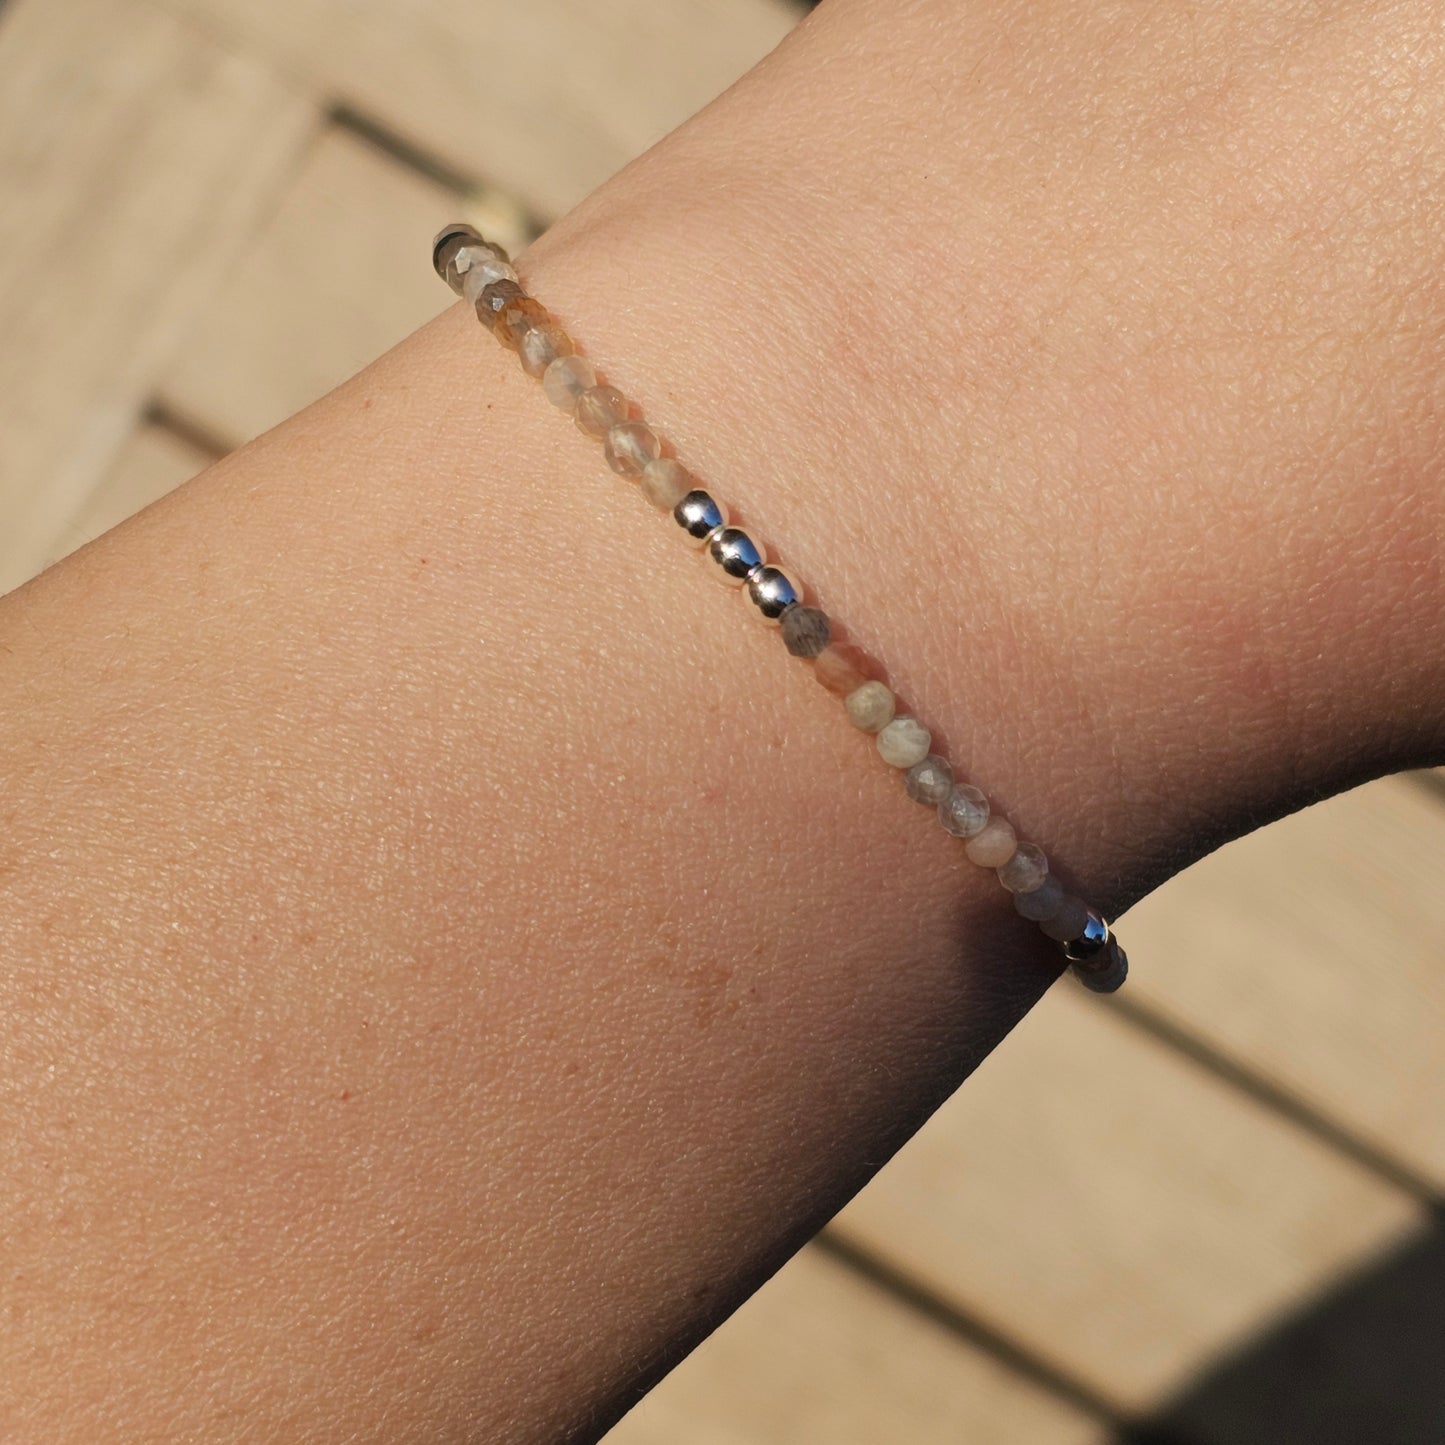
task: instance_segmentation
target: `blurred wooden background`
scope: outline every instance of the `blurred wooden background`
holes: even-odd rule
[[[608,1438],[616,1445],[744,1445],[749,1442],[1217,1445],[1445,1442],[1445,1072],[1440,1041],[1445,1020],[1445,787],[1435,774],[1386,779],[1257,833],[1196,866],[1125,920],[1137,973],[1123,999],[1098,1001],[1065,981],[866,1191]],[[518,244],[743,72],[801,18],[789,0],[368,0],[11,0],[0,8],[0,590],[8,589],[319,395],[450,302],[427,262],[432,231],[462,213]]]

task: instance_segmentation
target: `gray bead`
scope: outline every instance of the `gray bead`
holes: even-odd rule
[[[457,255],[463,248],[486,245],[483,237],[470,225],[458,222],[450,224],[437,233],[433,243],[433,265],[438,275],[455,291],[460,295],[462,278],[455,265]]]
[[[780,619],[780,627],[784,643],[789,653],[802,658],[816,658],[828,644],[830,639],[830,625],[826,614],[817,607],[798,604],[786,608]]]
[[[726,507],[704,490],[696,488],[683,497],[673,510],[673,517],[693,546],[701,547],[714,530],[727,524],[728,518]]]
[[[998,868],[999,881],[1009,891],[1016,894],[1025,893],[1038,888],[1049,874],[1048,863],[1044,851],[1032,842],[1022,841],[1017,843],[1014,853],[1007,862]]]
[[[1014,906],[1017,913],[1032,922],[1042,923],[1057,915],[1065,900],[1062,886],[1056,876],[1049,873],[1038,887],[1026,892],[1014,893]]]
[[[573,414],[574,422],[583,433],[601,441],[615,425],[627,419],[629,402],[617,388],[607,383],[597,383],[583,392],[578,398]]]
[[[660,457],[648,463],[644,468],[639,479],[640,490],[650,503],[662,510],[672,511],[685,495],[697,487],[696,479],[676,459]]]
[[[748,576],[746,584],[747,595],[764,621],[772,625],[778,625],[782,615],[789,607],[801,601],[801,589],[787,572],[773,564],[765,564],[754,569]]]
[[[1052,940],[1065,944],[1083,933],[1088,917],[1088,906],[1075,895],[1065,895],[1054,915],[1041,922],[1041,931]]]
[[[904,784],[908,795],[916,801],[936,806],[951,794],[953,786],[953,779],[950,765],[942,756],[930,753],[919,762],[912,765],[904,774]]]
[[[707,553],[717,565],[718,575],[731,585],[741,586],[753,570],[763,565],[766,559],[763,550],[745,531],[737,527],[725,526],[714,530],[707,542]]]
[[[951,835],[969,840],[983,830],[990,818],[990,805],[986,796],[977,787],[967,784],[956,784],[939,804],[938,813],[941,826]]]
[[[657,458],[660,452],[660,442],[654,431],[642,420],[624,420],[610,427],[604,438],[604,456],[610,466],[621,476],[638,477],[648,463]]]

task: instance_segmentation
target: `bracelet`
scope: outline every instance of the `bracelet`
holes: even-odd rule
[[[671,515],[687,541],[710,559],[721,579],[742,589],[763,621],[779,628],[787,652],[810,662],[822,687],[842,698],[847,717],[860,730],[874,735],[881,758],[901,773],[908,797],[934,807],[945,831],[963,841],[966,855],[976,865],[994,870],[1018,913],[1059,944],[1078,979],[1095,992],[1113,992],[1127,977],[1127,958],[1100,912],[1064,890],[1039,845],[1022,840],[976,786],[956,780],[950,762],[931,750],[931,733],[916,717],[898,711],[896,694],[875,675],[880,669],[854,645],[834,639],[826,613],[804,602],[801,584],[786,570],[767,561],[764,548],[745,531],[729,524],[729,510],[678,459],[664,453],[663,441],[618,389],[606,383],[548,311],[522,288],[506,251],[463,222],[444,227],[433,242],[433,264],[440,277],[473,307],[482,323],[505,347],[517,353],[525,372],[541,381],[546,398],[573,418],[581,432],[602,442],[605,458],[614,471],[635,481],[650,504]]]

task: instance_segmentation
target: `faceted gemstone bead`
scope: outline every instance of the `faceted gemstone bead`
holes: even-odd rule
[[[728,513],[726,506],[701,488],[696,488],[684,496],[674,508],[673,516],[692,546],[701,547],[716,528],[727,525]]]
[[[725,526],[713,532],[707,542],[707,553],[716,565],[718,575],[731,585],[741,586],[753,570],[763,565],[766,559],[763,548],[739,527]]]
[[[896,705],[895,695],[885,684],[876,680],[868,680],[846,696],[844,706],[849,718],[854,726],[865,732],[878,733],[893,719]]]
[[[510,301],[496,312],[492,328],[494,336],[504,345],[513,350],[517,349],[522,334],[531,327],[553,320],[545,307],[534,298],[525,295]]]
[[[489,330],[494,330],[498,314],[509,305],[524,298],[525,294],[519,284],[514,281],[504,279],[489,283],[482,291],[475,305],[478,317]]]
[[[1011,824],[1004,818],[994,815],[976,835],[967,842],[965,851],[970,860],[981,867],[997,869],[1007,863],[1015,850],[1017,841],[1015,831]]]
[[[462,251],[478,244],[477,237],[465,230],[453,230],[439,237],[440,244],[434,246],[433,261],[436,272],[454,291],[461,293],[461,276],[456,265],[458,256]]]
[[[944,757],[930,752],[925,758],[909,767],[904,775],[904,785],[909,796],[916,801],[936,806],[950,795],[953,787],[952,768]]]
[[[831,693],[845,697],[869,680],[870,673],[867,656],[855,645],[839,642],[830,642],[815,658],[814,673],[821,685]]]
[[[508,259],[500,246],[487,241],[472,227],[463,223],[456,223],[443,229],[434,240],[433,263],[437,273],[453,291],[461,294],[464,275],[478,254],[484,254],[503,261]]]
[[[1087,960],[1073,963],[1073,973],[1087,988],[1098,993],[1108,993],[1116,991],[1127,980],[1128,968],[1127,955],[1110,933],[1107,943],[1099,952]]]
[[[1062,886],[1055,875],[1047,874],[1040,885],[1032,890],[1014,893],[1014,906],[1019,915],[1033,922],[1042,923],[1054,916],[1062,905],[1064,898]]]
[[[974,837],[986,826],[990,816],[990,804],[983,792],[970,784],[956,784],[938,805],[939,820],[945,831],[954,836],[966,839]]]
[[[816,659],[828,645],[830,629],[827,616],[820,608],[804,605],[794,605],[785,610],[780,620],[780,627],[785,647],[791,655],[804,658]]]
[[[639,478],[639,489],[651,504],[661,510],[672,511],[687,493],[698,488],[697,479],[674,458],[658,457],[645,465]]]
[[[597,439],[603,438],[612,427],[627,418],[627,401],[619,389],[601,382],[589,388],[578,399],[574,413],[575,424],[586,434]]]
[[[999,880],[1006,889],[1015,894],[1027,892],[1040,886],[1048,874],[1048,864],[1045,854],[1037,845],[1030,842],[1019,842],[1008,862],[998,868]]]
[[[928,756],[932,734],[915,718],[906,714],[896,716],[880,730],[877,740],[878,750],[884,761],[896,768],[908,769]]]
[[[638,477],[647,464],[659,457],[660,445],[658,437],[646,423],[639,420],[617,422],[607,430],[604,442],[604,456],[613,470],[623,476]]]
[[[468,248],[459,254],[456,262],[461,281],[461,295],[468,303],[475,307],[483,289],[490,283],[500,280],[518,281],[517,274],[509,262],[498,256],[490,246]]]
[[[591,363],[580,355],[562,355],[549,364],[542,376],[543,391],[549,401],[560,409],[570,413],[574,411],[580,396],[596,384],[596,373]]]
[[[1075,895],[1067,895],[1054,915],[1041,924],[1041,931],[1050,938],[1061,943],[1067,943],[1079,937],[1083,932],[1088,920],[1088,906]]]
[[[766,563],[749,572],[743,592],[756,609],[758,616],[769,625],[779,625],[781,617],[789,607],[801,602],[803,590],[790,574],[775,564]]]
[[[542,378],[553,361],[572,352],[573,344],[567,333],[554,321],[549,320],[528,328],[519,338],[517,349],[524,370],[534,378]]]

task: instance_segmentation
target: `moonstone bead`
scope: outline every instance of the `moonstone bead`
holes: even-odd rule
[[[848,717],[854,726],[865,732],[878,733],[893,719],[896,705],[895,695],[884,683],[870,679],[848,694],[844,704]]]
[[[1007,863],[1015,850],[1017,842],[1015,831],[1011,824],[1004,818],[994,815],[976,835],[967,842],[965,851],[970,860],[979,866],[996,869]]]
[[[597,439],[603,438],[612,427],[626,419],[627,401],[618,389],[602,382],[587,389],[578,399],[574,413],[574,419],[577,425],[584,433]]]
[[[580,397],[596,383],[596,372],[591,363],[583,357],[574,354],[561,356],[548,365],[542,376],[543,392],[552,404],[569,413],[574,411]]]
[[[895,716],[878,734],[877,741],[878,750],[884,761],[896,768],[908,769],[928,756],[932,734],[915,718],[907,714]]]
[[[1024,918],[1037,923],[1042,923],[1055,915],[1064,901],[1063,889],[1056,876],[1050,873],[1037,888],[1014,894],[1014,906],[1017,913]]]
[[[604,442],[604,456],[614,471],[626,477],[638,477],[647,464],[659,456],[661,445],[657,436],[644,421],[619,421],[608,429]]]
[[[490,330],[494,330],[499,313],[508,306],[525,297],[525,293],[517,282],[503,279],[490,283],[482,290],[475,305],[477,316]]]
[[[869,680],[869,670],[867,656],[857,647],[849,643],[831,642],[815,658],[814,675],[823,687],[833,694],[845,697]]]
[[[951,767],[944,757],[930,752],[925,758],[908,768],[904,776],[905,789],[911,798],[921,803],[936,805],[944,800],[952,792],[953,780]]]
[[[819,608],[801,604],[787,607],[779,621],[784,644],[791,655],[815,660],[829,644],[830,625],[826,614]]]
[[[461,281],[461,294],[468,303],[475,307],[483,289],[493,282],[500,280],[518,281],[517,274],[509,262],[499,256],[489,247],[471,247],[460,252],[455,262]]]
[[[944,830],[954,836],[966,839],[976,836],[986,826],[990,816],[990,804],[983,792],[970,784],[956,784],[938,805],[938,816]]]
[[[1067,943],[1081,935],[1088,920],[1088,908],[1083,900],[1073,895],[1066,895],[1055,914],[1041,924],[1041,931],[1056,942]]]
[[[1007,862],[998,868],[999,881],[1010,893],[1025,893],[1040,886],[1048,874],[1047,859],[1042,849],[1030,842],[1020,842]]]
[[[639,488],[645,498],[654,506],[661,510],[672,511],[687,493],[698,488],[697,479],[674,458],[658,457],[645,465],[639,478]]]
[[[526,330],[519,338],[517,350],[524,370],[535,378],[543,377],[551,363],[555,360],[572,352],[573,344],[567,333],[554,321],[545,321]]]

